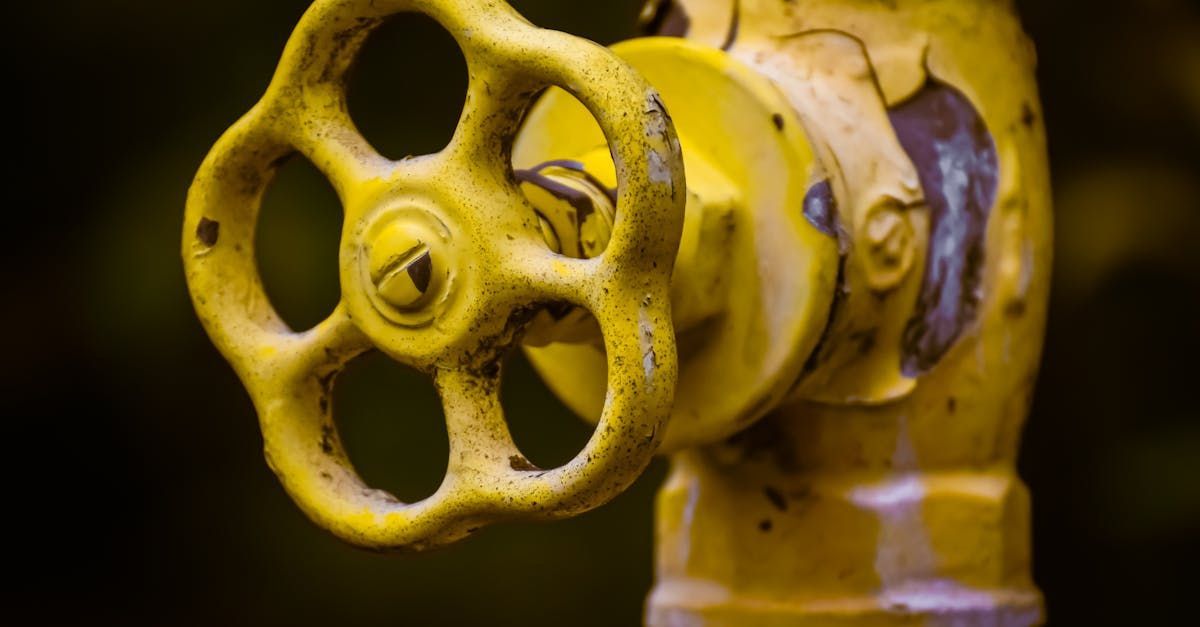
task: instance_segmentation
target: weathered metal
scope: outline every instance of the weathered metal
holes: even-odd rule
[[[1029,495],[1014,471],[1016,454],[1040,355],[1052,253],[1049,183],[1030,44],[1005,0],[662,0],[648,3],[645,21],[660,36],[620,43],[611,51],[524,24],[504,3],[484,0],[387,2],[321,0],[304,17],[264,100],[222,139],[202,168],[189,199],[183,254],[198,313],[255,398],[272,467],[310,517],[349,541],[378,548],[422,548],[458,539],[487,521],[568,516],[610,499],[640,472],[660,442],[673,467],[657,503],[657,581],[646,608],[650,625],[1031,625],[1041,622],[1041,596],[1030,579]],[[387,12],[425,10],[449,30],[466,53],[472,84],[458,133],[444,153],[396,163],[381,158],[357,135],[346,113],[341,76],[366,34]],[[445,401],[452,450],[446,481],[430,500],[407,506],[361,484],[346,462],[328,411],[328,389],[338,368],[370,345],[433,375]],[[290,332],[272,311],[255,273],[252,244],[256,207],[277,160],[296,149],[334,181],[348,216],[341,254],[343,303],[330,319],[305,334]],[[560,470],[533,470],[508,437],[495,393],[500,351],[520,341],[547,384],[576,412],[599,426],[584,452]],[[552,87],[529,109],[538,88]]]
[[[679,132],[689,175],[688,223],[729,216],[728,229],[754,245],[709,237],[704,252],[723,261],[708,291],[706,319],[676,320],[681,349],[679,390],[664,449],[672,454],[672,472],[658,499],[656,586],[648,602],[649,625],[1029,625],[1041,622],[1041,598],[1030,578],[1029,498],[1013,467],[1039,359],[1050,267],[1050,196],[1031,47],[1006,1],[683,0],[650,3],[645,14],[657,32],[687,39],[639,39],[614,48],[660,90]],[[527,349],[548,384],[579,414],[595,420],[603,397],[603,352],[579,341]],[[584,110],[552,92],[534,110],[516,148],[518,164],[576,155],[600,140]],[[727,344],[720,340],[747,312],[776,326]],[[709,276],[681,254],[675,269],[677,285]],[[715,185],[733,202],[717,209],[694,191]],[[771,157],[781,137],[794,160]],[[783,356],[771,370],[759,365],[769,353]],[[810,307],[781,299],[790,289]],[[786,334],[792,324],[820,334]]]
[[[301,19],[264,98],[222,137],[204,162],[190,191],[184,227],[183,258],[195,307],[211,338],[234,367],[258,408],[268,462],[296,502],[314,521],[351,543],[379,549],[421,549],[455,540],[497,520],[562,518],[596,506],[618,494],[646,467],[665,431],[676,379],[675,337],[670,317],[670,273],[681,233],[685,184],[677,139],[656,92],[611,52],[584,40],[531,26],[504,3],[485,0],[318,0]],[[345,72],[368,34],[389,14],[419,10],[442,24],[462,46],[470,72],[469,94],[459,129],[442,153],[395,162],[383,158],[358,134],[346,111]],[[508,434],[498,396],[501,356],[516,340],[535,306],[564,302],[588,309],[600,323],[609,359],[610,396],[601,427],[574,460],[557,469],[541,470],[526,461]],[[538,221],[512,174],[510,148],[524,112],[540,88],[561,84],[591,108],[611,143],[621,190],[617,218],[604,255],[581,261],[555,254],[544,245]],[[329,397],[335,376],[348,361],[372,346],[433,377],[444,403],[451,450],[445,481],[433,496],[409,505],[364,484],[347,459],[330,412]],[[329,318],[308,331],[294,332],[277,316],[261,286],[254,257],[255,220],[263,193],[282,160],[297,151],[312,161],[334,184],[346,214],[339,259],[343,300]]]

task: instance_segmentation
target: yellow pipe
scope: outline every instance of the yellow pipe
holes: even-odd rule
[[[1013,466],[1039,360],[1051,258],[1049,185],[1031,48],[1006,2],[909,0],[876,4],[837,0],[684,0],[651,4],[645,13],[663,33],[685,38],[633,40],[613,47],[660,90],[679,131],[689,178],[688,223],[724,223],[734,237],[704,237],[704,254],[677,258],[675,284],[710,284],[707,317],[678,324],[681,352],[679,390],[663,450],[672,452],[672,472],[658,499],[656,584],[646,607],[649,625],[1033,625],[1041,622],[1041,596],[1030,579],[1029,496]],[[554,91],[532,111],[515,153],[519,165],[584,154],[603,142],[586,110]],[[528,347],[531,359],[551,388],[581,416],[595,421],[605,394],[603,352],[594,343],[577,341]],[[715,283],[696,260],[726,259]],[[606,164],[592,161],[593,172],[603,179]]]

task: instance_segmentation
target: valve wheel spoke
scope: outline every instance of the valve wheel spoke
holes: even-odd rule
[[[488,523],[508,518],[559,518],[599,506],[630,484],[649,462],[669,417],[677,368],[669,299],[669,277],[681,234],[684,198],[682,160],[669,118],[653,90],[626,64],[595,43],[532,26],[502,1],[490,0],[316,0],[295,31],[265,98],[218,142],[198,174],[189,197],[183,252],[193,301],[212,339],[237,371],[258,409],[268,462],[295,501],[314,521],[347,541],[373,548],[418,549],[449,543]],[[468,99],[454,137],[443,153],[396,163],[381,156],[357,130],[346,109],[345,74],[369,33],[389,15],[403,11],[423,11],[447,29],[465,52],[470,75]],[[511,437],[500,401],[500,353],[515,344],[532,307],[564,302],[590,309],[600,323],[609,360],[609,393],[599,426],[581,453],[560,468],[539,470],[524,457]],[[450,445],[446,477],[436,494],[409,505],[366,485],[354,470],[337,435],[331,412],[331,386],[344,364],[373,347],[432,376],[442,399]],[[525,112],[541,89],[556,85],[572,93],[591,110],[610,142],[620,192],[609,247],[596,259],[572,259],[551,251],[542,239],[536,216],[514,180],[510,148]],[[263,290],[253,255],[254,229],[262,196],[280,160],[295,151],[307,157],[335,187],[346,215],[339,261],[343,299],[328,318],[307,332],[291,332],[272,308]]]
[[[507,475],[504,468],[523,465],[513,460],[524,460],[511,436],[499,398],[500,380],[499,369],[492,372],[474,372],[463,369],[446,369],[435,372],[434,380],[443,404],[450,447],[448,473],[454,477],[453,481],[479,488]]]
[[[369,339],[348,316],[344,303],[339,303],[331,315],[308,331],[288,334],[278,338],[270,345],[275,349],[273,357],[266,361],[275,365],[276,376],[293,380],[313,375],[324,376],[339,370],[355,358],[370,350],[374,346]]]
[[[372,181],[385,181],[396,168],[396,164],[378,153],[360,133],[342,109],[322,114],[310,110],[300,113],[301,121],[288,132],[292,145],[312,163],[332,184],[345,206],[353,206],[356,198],[363,190],[370,189]]]
[[[568,303],[579,306],[587,306],[592,300],[589,295],[593,292],[597,277],[603,262],[599,259],[581,259],[565,256],[550,250],[543,241],[527,238],[511,242],[506,247],[505,264],[497,270],[514,285],[520,286],[526,304]]]

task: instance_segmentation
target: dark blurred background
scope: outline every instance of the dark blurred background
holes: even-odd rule
[[[433,554],[390,558],[350,549],[312,526],[289,501],[263,461],[254,413],[242,387],[206,339],[190,308],[177,252],[185,193],[195,170],[218,135],[259,97],[307,0],[66,1],[17,4],[6,11],[6,135],[17,139],[10,161],[5,216],[3,397],[9,426],[4,487],[10,584],[4,622],[35,624],[634,625],[651,581],[651,501],[666,468],[660,460],[631,491],[601,510],[560,524],[496,527],[461,545]],[[1192,606],[1200,553],[1200,414],[1194,401],[1200,345],[1200,7],[1184,0],[1016,2],[1037,45],[1058,206],[1056,277],[1044,366],[1020,464],[1035,497],[1036,578],[1048,597],[1051,625],[1182,624],[1168,618]],[[389,157],[430,152],[442,147],[455,125],[466,81],[463,59],[447,35],[422,18],[402,18],[370,41],[352,85],[351,108],[364,133]],[[384,359],[358,361],[340,383],[334,403],[350,450],[367,479],[410,499],[431,493],[441,476],[446,439],[432,385]],[[271,297],[294,327],[314,323],[337,302],[336,251],[340,215],[333,190],[302,160],[292,161],[269,194],[262,219],[260,260]],[[548,394],[521,359],[511,362],[504,392],[518,442],[543,466],[567,460],[589,432]],[[633,36],[639,0],[513,0],[533,22],[609,43]]]

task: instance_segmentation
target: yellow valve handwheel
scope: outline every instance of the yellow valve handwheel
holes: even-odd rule
[[[294,500],[314,521],[349,542],[376,549],[421,549],[454,541],[493,521],[565,517],[598,506],[628,486],[647,465],[663,434],[673,399],[677,368],[668,286],[681,234],[685,186],[678,140],[657,94],[626,63],[593,42],[534,27],[503,2],[492,0],[318,0],[302,17],[264,98],[220,139],[201,167],[188,196],[182,253],[195,308],[212,340],[238,373],[258,411],[268,462]],[[466,104],[454,137],[441,153],[394,162],[377,154],[348,118],[344,75],[368,34],[391,13],[425,12],[450,32],[464,52],[470,75]],[[539,305],[573,304],[592,311],[604,333],[610,384],[602,420],[584,449],[563,467],[542,471],[526,461],[511,439],[499,401],[500,360]],[[451,448],[445,479],[436,494],[410,505],[365,484],[354,470],[338,438],[328,402],[333,379],[347,362],[372,347],[432,376],[443,402]],[[616,223],[606,250],[593,260],[571,259],[550,251],[511,170],[511,145],[524,113],[540,90],[552,84],[565,88],[589,108],[608,137],[620,187]],[[309,331],[295,333],[273,311],[254,262],[254,235],[261,199],[282,159],[298,151],[330,178],[346,213],[339,255],[342,301],[328,318]]]

